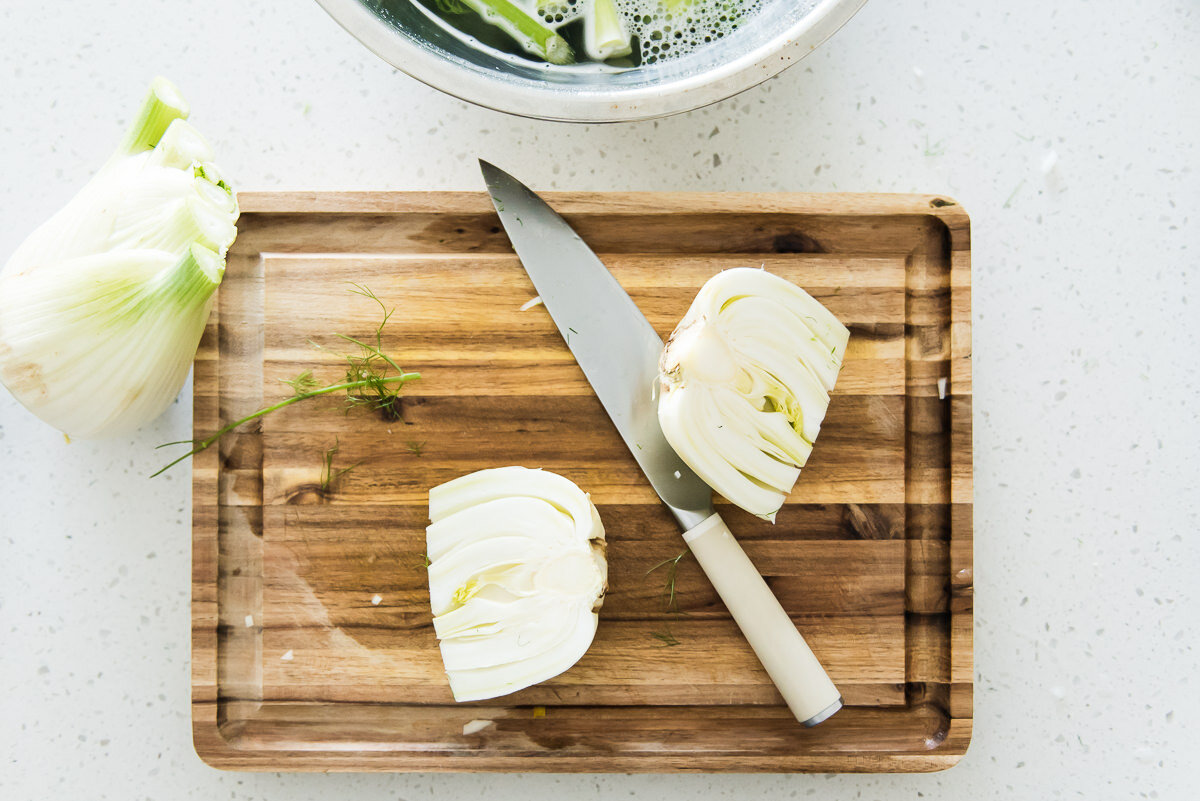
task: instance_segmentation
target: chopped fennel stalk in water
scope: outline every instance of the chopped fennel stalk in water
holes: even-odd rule
[[[466,45],[503,58],[524,58],[547,62],[550,66],[572,68],[602,65],[617,71],[684,57],[735,32],[752,16],[761,11],[766,0],[372,0],[387,15],[387,6],[400,2],[416,4],[438,18],[441,27],[460,36]],[[817,0],[793,0],[793,4],[814,6]]]
[[[541,23],[523,9],[508,0],[435,0],[436,9],[447,15],[459,15],[473,12],[486,22],[507,34],[522,50],[547,62],[560,65],[573,63],[575,57],[573,50],[567,41],[555,31]]]
[[[0,381],[34,414],[70,436],[98,437],[122,435],[154,419],[171,403],[184,383],[225,269],[224,256],[235,237],[238,208],[234,194],[211,161],[212,153],[202,136],[186,120],[188,108],[175,86],[158,77],[119,147],[87,184],[57,213],[22,242],[0,274]]]
[[[615,0],[591,0],[591,8],[584,18],[584,37],[586,54],[594,61],[603,61],[611,58],[630,55],[632,51],[631,40],[617,7]]]

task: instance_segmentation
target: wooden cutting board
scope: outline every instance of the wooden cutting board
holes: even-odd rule
[[[972,718],[972,592],[970,246],[968,217],[952,200],[916,195],[684,194],[546,194],[592,246],[665,338],[706,279],[723,268],[758,264],[802,285],[852,330],[845,364],[815,451],[775,526],[719,502],[718,507],[844,694],[847,708],[813,730],[797,725],[692,558],[681,560],[676,581],[679,614],[664,607],[665,570],[650,568],[684,549],[678,528],[643,478],[543,308],[520,309],[535,293],[483,193],[259,193],[242,195],[241,230],[194,368],[196,437],[292,393],[282,382],[308,368],[325,381],[343,374],[335,332],[368,337],[379,322],[380,308],[348,291],[350,282],[366,285],[397,311],[383,332],[384,349],[423,377],[404,388],[403,421],[343,409],[336,396],[298,403],[232,435],[194,460],[193,637],[193,726],[197,752],[215,767],[254,770],[548,771],[931,771],[954,765],[968,747]],[[423,557],[429,488],[473,470],[512,464],[558,471],[591,493],[608,530],[610,585],[595,643],[578,665],[551,681],[495,701],[456,705],[448,690],[432,630]],[[326,492],[319,488],[323,453],[338,443],[335,468],[361,463]]]

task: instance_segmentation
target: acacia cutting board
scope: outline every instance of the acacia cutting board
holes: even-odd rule
[[[350,282],[366,285],[397,312],[383,331],[384,349],[423,377],[404,388],[403,421],[343,409],[337,397],[301,402],[247,427],[194,459],[193,721],[196,749],[213,766],[251,770],[758,771],[929,771],[951,766],[968,748],[972,709],[972,599],[970,249],[968,217],[952,200],[916,195],[546,194],[604,261],[665,338],[706,279],[724,267],[760,265],[803,286],[849,326],[852,339],[816,450],[774,526],[718,501],[719,509],[844,694],[847,708],[814,730],[797,725],[693,559],[681,560],[676,581],[679,614],[664,609],[665,570],[646,573],[684,548],[677,527],[642,476],[543,308],[519,309],[535,294],[483,193],[261,193],[243,195],[239,236],[195,365],[196,437],[292,393],[281,381],[308,369],[329,382],[343,373],[335,331],[362,338],[374,332],[381,310],[348,290]],[[428,489],[467,472],[512,464],[553,469],[591,493],[608,530],[610,583],[595,644],[575,667],[553,680],[495,701],[458,705],[448,690],[431,624],[423,554]],[[320,485],[323,453],[338,443],[335,468],[361,463],[326,491]]]

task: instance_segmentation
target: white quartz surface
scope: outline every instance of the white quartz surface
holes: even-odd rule
[[[165,73],[185,90],[228,175],[241,188],[479,189],[476,155],[503,164],[538,188],[947,192],[973,215],[977,672],[974,743],[961,766],[929,776],[823,776],[241,775],[211,770],[192,751],[189,722],[189,489],[186,469],[151,482],[144,477],[163,460],[153,445],[190,436],[189,394],[156,423],[126,440],[68,444],[0,391],[0,790],[3,799],[556,799],[837,798],[1196,798],[1200,704],[1196,650],[1200,448],[1198,283],[1200,175],[1200,6],[1195,2],[932,2],[876,0],[812,57],[766,85],[706,110],[657,122],[587,127],[532,122],[466,106],[393,71],[350,38],[311,1],[4,2],[0,14],[0,259],[64,201],[107,154],[150,76]]]

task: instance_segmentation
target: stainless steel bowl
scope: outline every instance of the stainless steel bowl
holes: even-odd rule
[[[424,83],[468,102],[516,115],[551,120],[579,122],[612,122],[655,118],[691,110],[722,100],[768,79],[808,54],[850,19],[867,0],[773,1],[734,33],[683,58],[618,72],[543,65],[471,46],[449,30],[446,24],[410,0],[388,3],[383,11],[369,0],[318,0],[328,13],[350,33],[386,61]]]

